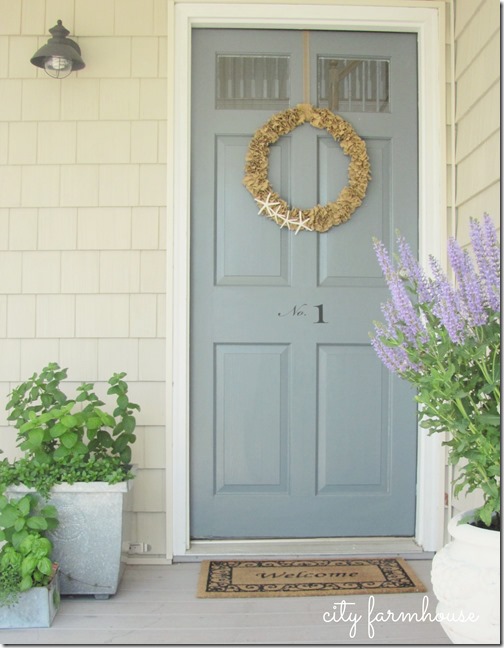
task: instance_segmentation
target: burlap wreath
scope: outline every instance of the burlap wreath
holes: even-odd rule
[[[365,196],[370,174],[370,165],[365,143],[357,134],[351,125],[339,116],[326,109],[317,108],[309,104],[301,104],[276,114],[257,130],[250,142],[246,158],[245,175],[243,182],[260,207],[259,213],[271,218],[279,225],[298,232],[303,229],[312,231],[325,232],[332,227],[346,222],[360,205]],[[269,146],[305,122],[309,122],[314,127],[327,130],[340,145],[344,153],[351,158],[348,170],[348,183],[341,191],[336,201],[323,205],[318,204],[310,209],[291,208],[271,187],[268,176]]]

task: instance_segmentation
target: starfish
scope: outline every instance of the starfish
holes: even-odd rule
[[[302,216],[302,212],[300,211],[299,213],[298,220],[294,220],[290,222],[293,224],[298,226],[295,232],[296,236],[301,229],[304,229],[308,231],[313,231],[311,227],[307,226],[306,224],[310,219],[308,218],[304,220],[303,220]]]
[[[260,200],[259,198],[255,198],[255,200],[258,205],[262,205],[262,206],[257,214],[261,214],[265,209],[268,215],[269,215],[272,207],[277,206],[281,203],[270,201],[271,193],[269,193],[266,199],[267,200]]]
[[[279,225],[280,223],[280,229],[282,229],[285,225],[289,230],[289,224],[293,221],[290,221],[290,211],[287,211],[286,215],[284,215],[278,210],[274,210],[276,211],[271,210],[271,216]]]

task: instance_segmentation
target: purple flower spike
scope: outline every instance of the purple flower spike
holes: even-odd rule
[[[458,283],[459,302],[462,309],[461,316],[466,319],[469,326],[477,326],[485,324],[488,318],[485,308],[485,296],[479,276],[476,273],[472,262],[468,252],[462,250],[456,240],[451,238],[448,243],[448,253],[451,265]]]
[[[450,284],[439,263],[435,258],[430,257],[430,263],[434,278],[434,290],[436,298],[432,305],[432,311],[446,329],[451,340],[455,343],[459,343],[463,342],[465,338],[464,331],[464,321],[461,316],[462,306],[460,298]]]
[[[431,301],[432,297],[431,286],[423,270],[414,256],[409,246],[404,237],[399,237],[397,240],[400,261],[402,265],[402,269],[407,273],[408,280],[417,294],[419,303],[427,303]]]
[[[479,222],[474,219],[470,220],[470,231],[471,241],[475,254],[486,300],[488,307],[496,312],[500,312],[500,249],[495,228],[490,217],[486,214],[484,214],[483,229]]]
[[[389,328],[400,330],[411,345],[416,346],[418,338],[424,336],[424,327],[409,297],[405,282],[401,277],[400,272],[395,269],[386,249],[384,245],[379,241],[375,241],[374,245],[378,260],[383,272],[392,297],[392,301],[383,312],[386,317]]]

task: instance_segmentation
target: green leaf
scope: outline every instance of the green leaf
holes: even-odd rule
[[[127,447],[129,440],[128,436],[126,434],[122,434],[122,435],[116,438],[114,442],[113,447],[114,451],[119,453],[121,452]]]
[[[38,570],[44,574],[48,576],[50,576],[52,572],[52,564],[50,559],[46,557],[44,557],[38,561],[37,566]]]
[[[53,401],[53,398],[48,394],[42,394],[41,396],[41,400],[42,404],[46,409],[50,407]]]
[[[58,515],[56,506],[50,504],[45,506],[40,510],[41,515],[45,517],[52,517],[57,518],[57,514]]]
[[[28,495],[27,495],[23,497],[18,501],[17,505],[22,515],[25,516],[29,514],[30,513],[32,501],[30,496]]]
[[[53,456],[56,459],[62,459],[67,456],[72,453],[69,449],[62,445],[61,445],[54,451]]]
[[[98,417],[90,417],[87,422],[86,424],[88,429],[91,430],[95,430],[101,427],[102,423],[101,419]]]
[[[46,519],[40,516],[33,516],[27,519],[27,525],[30,529],[37,530],[47,530],[47,523]]]
[[[33,420],[30,420],[26,422],[19,428],[19,432],[22,434],[24,434],[30,430],[34,427],[35,427],[35,422],[34,424]]]
[[[60,437],[61,442],[66,448],[70,449],[74,447],[78,440],[78,434],[74,432],[68,431]]]
[[[121,461],[126,464],[132,463],[131,462],[131,455],[132,457],[131,449],[130,447],[126,447],[120,454]]]
[[[40,428],[36,428],[28,431],[28,441],[31,448],[33,448],[41,445],[43,441],[44,437],[44,431]]]
[[[25,518],[21,517],[19,518],[18,518],[14,524],[14,528],[16,532],[17,532],[21,531],[24,527],[26,522],[25,523]]]
[[[100,445],[106,448],[111,448],[113,444],[113,441],[111,435],[105,430],[100,430],[98,433],[97,438]]]
[[[46,517],[47,526],[47,530],[53,530],[58,527],[59,523],[58,519],[54,517]]]
[[[18,513],[16,509],[10,504],[4,508],[0,513],[0,528],[8,528],[14,525],[15,522],[18,518]]]
[[[40,537],[38,540],[38,547],[42,554],[43,555],[47,555],[47,556],[51,553],[52,549],[52,545],[49,539],[45,537]]]
[[[32,588],[33,582],[33,581],[31,576],[27,574],[27,575],[23,577],[20,583],[19,590],[22,591],[20,592],[27,591]]]
[[[37,559],[32,553],[23,559],[21,565],[21,573],[22,577],[31,574],[35,569],[37,565]]]
[[[117,399],[117,403],[118,407],[122,409],[126,409],[129,403],[129,398],[125,395],[120,395]]]
[[[479,420],[480,422],[488,424],[497,426],[500,425],[500,417],[497,415],[487,414],[483,414],[479,416]]]
[[[56,438],[62,435],[67,429],[67,427],[60,422],[60,423],[55,424],[54,426],[50,428],[50,435],[52,438]]]
[[[125,431],[129,433],[131,433],[135,430],[136,426],[136,422],[135,417],[131,416],[132,415],[128,415],[124,417],[124,423]]]
[[[100,410],[97,410],[97,414],[101,419],[104,425],[108,427],[114,427],[116,423],[115,420],[111,415],[104,412]]]
[[[66,415],[61,419],[61,423],[67,428],[69,429],[74,427],[78,424],[78,420],[76,416],[72,415]]]
[[[13,547],[17,549],[25,540],[28,536],[28,530],[24,529],[20,531],[20,532],[12,534],[11,542],[13,546]]]

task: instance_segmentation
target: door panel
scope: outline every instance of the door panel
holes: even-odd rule
[[[216,441],[216,493],[235,492],[287,492],[287,456],[285,451],[288,437],[287,392],[289,364],[289,348],[284,345],[216,345],[216,421],[215,425]]]
[[[387,402],[383,403],[383,394],[375,387],[381,383],[380,367],[375,362],[374,351],[366,345],[320,345],[318,349],[319,359],[318,384],[317,491],[321,493],[350,492],[386,492],[388,467],[387,438]],[[357,417],[355,410],[355,394],[361,392],[367,394],[366,408],[362,407]],[[377,420],[383,423],[377,426]]]
[[[391,243],[396,227],[414,244],[417,236],[416,87],[416,36],[400,34],[198,29],[193,31],[191,242],[191,350],[190,354],[191,534],[194,538],[328,537],[342,536],[413,535],[415,515],[416,410],[410,389],[384,370],[370,346],[368,334],[388,293],[371,248],[373,235]],[[348,112],[338,111],[367,143],[372,175],[364,202],[348,222],[325,233],[292,232],[257,214],[257,206],[242,184],[246,152],[252,134],[278,110],[303,102],[303,65],[308,60],[311,101],[335,101]],[[335,200],[347,180],[348,159],[328,133],[305,124],[271,146],[269,165],[271,185],[292,205],[305,208]],[[316,79],[318,69],[326,70],[324,80]],[[328,86],[337,71],[338,86]]]
[[[372,246],[360,243],[372,241],[373,236],[385,241],[390,235],[390,198],[389,194],[390,180],[390,140],[366,139],[366,145],[372,171],[372,182],[365,200],[350,222],[338,228],[337,234],[330,232],[328,236],[321,236],[320,241],[319,268],[319,283],[324,286],[382,286],[383,282]],[[320,171],[321,205],[335,199],[328,196],[323,189],[336,174],[346,176],[346,166],[342,169],[333,167],[330,157],[327,161],[328,168],[321,164],[319,165]],[[357,245],[359,250],[357,264],[355,252]]]
[[[289,270],[287,248],[289,239],[281,234],[280,230],[271,232],[267,222],[259,223],[257,227],[250,227],[250,200],[245,191],[235,194],[231,194],[225,190],[229,186],[240,187],[243,179],[243,165],[249,142],[249,136],[217,136],[216,142],[216,283],[221,286],[228,285],[255,286],[259,285],[280,286],[288,285]],[[280,169],[287,164],[289,159],[288,144],[282,142],[272,155],[274,167]],[[244,249],[261,249],[261,255],[242,254]]]

